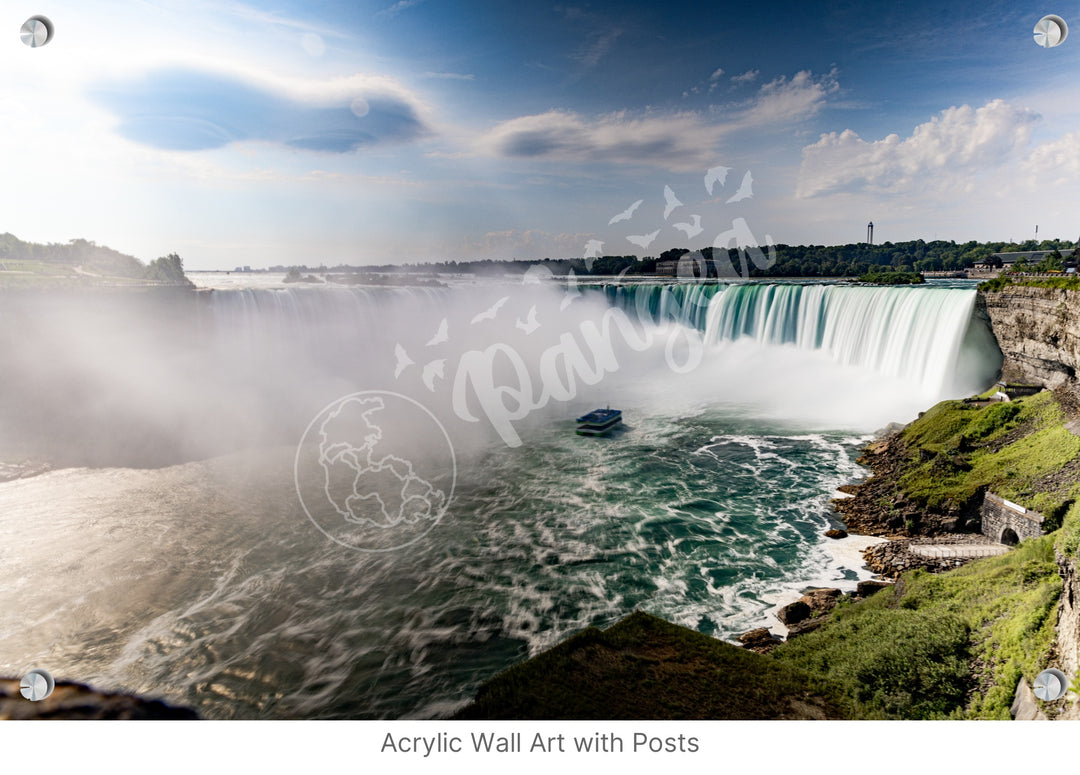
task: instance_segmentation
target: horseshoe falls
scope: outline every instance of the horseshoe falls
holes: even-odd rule
[[[579,285],[446,278],[444,288],[222,286],[177,298],[78,297],[61,313],[11,299],[3,308],[10,335],[2,336],[0,529],[6,583],[0,586],[0,669],[14,676],[44,666],[58,678],[166,698],[213,718],[437,718],[467,703],[483,681],[590,625],[607,626],[639,608],[725,640],[756,626],[778,626],[772,612],[810,585],[852,589],[861,576],[860,537],[828,542],[822,534],[836,523],[829,505],[837,487],[866,475],[854,461],[874,431],[891,421],[905,422],[937,401],[989,388],[1002,360],[967,287],[870,288],[833,285],[670,285],[612,280]],[[300,440],[334,438],[339,459],[391,462],[392,472],[449,501],[444,512],[411,535],[405,548],[366,552],[333,539],[353,525],[399,530],[364,497],[317,499],[334,481],[319,472],[320,448]],[[573,418],[607,403],[624,411],[625,429],[607,439],[575,436]],[[366,409],[349,426],[326,425],[350,394]],[[45,472],[13,479],[27,458]],[[72,401],[71,385],[89,386]]]
[[[700,374],[689,375],[676,392],[682,395],[697,394],[717,405],[730,402],[748,411],[807,427],[830,426],[872,431],[894,421],[906,422],[938,400],[981,392],[994,381],[1002,358],[986,322],[976,317],[974,288],[936,287],[873,287],[834,285],[700,285],[666,286],[644,285],[606,287],[610,302],[644,320],[692,327],[701,332],[705,353]]]
[[[847,287],[821,285],[765,286],[756,285],[731,288],[709,307],[704,338],[713,343],[747,337],[766,347],[792,345],[799,350],[820,351],[838,364],[872,370],[884,376],[909,379],[931,392],[952,390],[957,377],[964,379],[963,367],[957,375],[958,359],[966,337],[981,337],[983,349],[989,356],[987,366],[993,366],[993,344],[972,320],[975,296],[971,290],[945,289]],[[979,343],[970,341],[966,354]]]

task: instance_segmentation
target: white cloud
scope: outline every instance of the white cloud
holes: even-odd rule
[[[658,164],[674,169],[696,169],[715,159],[714,151],[723,129],[706,123],[700,114],[690,112],[636,117],[621,112],[590,119],[568,111],[550,111],[542,114],[521,117],[502,122],[481,138],[479,145],[481,152],[505,157],[549,159],[574,162],[601,162],[627,164]]]
[[[999,167],[1016,156],[1029,142],[1032,126],[1039,116],[1032,111],[1015,107],[999,99],[977,109],[967,105],[948,108],[927,122],[916,127],[910,137],[902,139],[895,133],[874,142],[866,142],[850,129],[822,135],[818,142],[804,148],[796,195],[805,198],[842,191],[861,190],[875,192],[895,193],[969,185],[974,177],[988,169]],[[1052,156],[1054,152],[1051,148],[1045,155]]]
[[[481,154],[515,158],[662,166],[673,171],[697,170],[715,161],[715,154],[724,138],[737,131],[771,126],[784,129],[817,113],[838,88],[835,71],[816,77],[809,71],[800,71],[789,79],[782,76],[762,86],[754,98],[731,108],[721,117],[718,109],[709,114],[690,111],[633,115],[625,111],[589,118],[571,111],[557,110],[502,121],[478,140],[476,147]],[[682,95],[687,97],[696,92],[691,88]]]
[[[1073,132],[1057,139],[1038,145],[1021,163],[1019,168],[1035,182],[1046,184],[1074,183],[1080,175],[1080,132]]]
[[[806,70],[798,72],[791,78],[780,76],[761,86],[757,95],[743,117],[741,123],[748,126],[783,125],[813,116],[825,105],[828,96],[839,91],[835,69],[826,74],[815,78],[812,72]]]
[[[725,71],[721,68],[717,68],[711,75],[709,81],[716,81],[723,76]]]
[[[750,69],[741,74],[732,76],[730,80],[734,83],[741,84],[750,83],[757,79],[760,71],[756,69]]]

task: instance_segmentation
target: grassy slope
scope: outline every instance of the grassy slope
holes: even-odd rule
[[[143,279],[107,274],[96,272],[92,275],[78,273],[74,267],[34,260],[0,261],[0,289],[72,288],[94,286],[104,283],[141,285],[146,283]]]
[[[84,240],[74,240],[65,244],[40,244],[24,242],[13,235],[0,233],[0,288],[26,289],[31,288],[81,287],[103,284],[141,284],[145,282],[146,266],[136,258]]]
[[[1055,606],[1062,587],[1054,561],[1054,542],[1067,542],[1073,553],[1080,542],[1080,477],[1076,468],[1080,452],[1080,440],[1063,427],[1064,415],[1053,393],[1044,392],[1012,402],[982,405],[947,400],[935,406],[901,432],[907,454],[894,482],[911,500],[928,508],[972,503],[986,489],[1043,513],[1051,530],[1066,517],[1059,534],[1028,541],[1008,555],[976,562],[954,571],[935,575],[919,572],[905,575],[897,588],[857,605],[839,607],[830,626],[787,643],[774,653],[776,658],[845,685],[851,697],[875,712],[902,718],[972,717],[1005,719],[1020,674],[1033,678],[1047,659],[1054,636]]]
[[[903,576],[902,583],[863,602],[839,607],[827,626],[781,645],[773,654],[773,658],[798,669],[831,679],[869,712],[895,718],[1009,718],[1008,711],[1019,676],[1034,677],[1045,664],[1054,636],[1056,603],[1062,587],[1054,561],[1052,536],[1023,542],[1013,553],[972,563],[948,573],[933,574],[917,571]]]
[[[948,502],[965,503],[976,497],[980,490],[987,489],[1048,516],[1051,529],[1059,524],[1061,515],[1080,492],[1076,477],[1054,475],[1080,456],[1080,439],[1063,427],[1064,416],[1052,393],[1044,392],[1013,402],[977,407],[957,401],[939,403],[902,432],[909,446],[908,465],[900,480],[901,487],[915,502],[937,509]]]
[[[476,701],[457,714],[462,719],[709,719],[851,718],[859,713],[842,688],[795,668],[640,612],[634,614],[606,630],[591,628],[494,678],[479,689]]]
[[[1033,287],[1041,287],[1068,290],[1080,290],[1080,277],[1072,276],[1037,278],[1013,278],[1007,275],[1000,275],[999,277],[979,284],[979,289],[986,292],[997,292],[1010,285]]]

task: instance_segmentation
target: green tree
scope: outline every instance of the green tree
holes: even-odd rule
[[[176,285],[193,287],[193,283],[187,278],[184,272],[182,258],[174,253],[156,259],[147,266],[146,273],[146,279],[153,282],[171,285]]]

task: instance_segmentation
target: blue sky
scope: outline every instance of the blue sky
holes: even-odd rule
[[[1058,6],[1030,3],[827,2],[773,4],[464,2],[409,0],[290,2],[154,0],[66,3],[17,1],[0,11],[0,70],[7,80],[0,102],[4,178],[0,230],[45,243],[84,237],[148,259],[179,251],[189,268],[581,256],[587,253],[654,255],[667,248],[710,246],[741,221],[758,242],[829,243],[859,242],[872,219],[877,239],[1020,239],[1080,236],[1080,79],[1080,1]],[[1047,12],[1077,23],[1076,37],[1051,50],[1035,46],[1031,28]],[[36,50],[21,45],[16,30],[33,13],[50,17],[55,40]],[[610,222],[640,199],[630,217]]]

